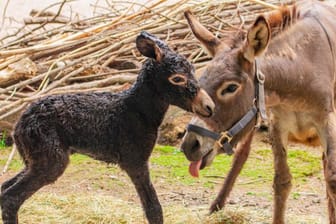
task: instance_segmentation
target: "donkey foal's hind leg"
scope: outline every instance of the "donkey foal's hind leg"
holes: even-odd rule
[[[18,174],[12,178],[8,180],[3,183],[2,182],[1,189],[1,193],[8,189],[8,188],[16,183],[19,179],[23,177],[23,176],[26,171],[26,169],[25,169],[21,171]]]
[[[42,154],[37,155],[34,159],[33,165],[29,167],[21,174],[23,178],[18,178],[14,184],[2,192],[1,197],[1,201],[2,217],[4,224],[18,224],[18,211],[20,207],[24,202],[27,199],[43,186],[51,183],[55,181],[64,171],[68,163],[69,159],[69,155],[61,149],[62,153],[55,153],[51,156],[49,153],[48,155]]]

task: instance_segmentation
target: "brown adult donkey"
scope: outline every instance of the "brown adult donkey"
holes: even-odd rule
[[[330,223],[336,223],[335,211],[336,201],[336,116],[334,103],[335,89],[336,37],[336,10],[320,2],[309,0],[300,2],[293,6],[283,7],[269,13],[258,16],[254,23],[246,34],[241,32],[230,39],[220,40],[211,33],[195,19],[190,12],[184,13],[194,34],[207,49],[213,57],[200,80],[201,86],[205,89],[215,102],[216,108],[212,117],[201,120],[195,117],[188,128],[182,147],[187,158],[191,161],[190,172],[193,176],[198,176],[199,169],[209,166],[216,155],[225,152],[232,152],[230,146],[236,147],[234,160],[230,171],[217,197],[210,208],[210,213],[222,208],[232,188],[233,184],[248,156],[254,128],[258,114],[265,115],[263,99],[265,99],[267,108],[270,112],[270,129],[275,171],[274,182],[274,207],[273,222],[278,224],[285,223],[284,214],[287,200],[290,190],[292,177],[287,162],[287,152],[286,147],[289,135],[298,140],[306,141],[318,136],[324,148],[323,156],[324,172],[327,190]]]

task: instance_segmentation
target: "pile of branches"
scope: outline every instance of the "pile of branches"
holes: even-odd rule
[[[12,35],[8,35],[0,39],[0,131],[11,132],[13,125],[24,108],[33,101],[41,97],[52,94],[73,93],[99,91],[118,91],[128,88],[135,79],[144,59],[135,48],[135,39],[141,30],[146,30],[167,41],[171,48],[186,56],[198,68],[203,67],[210,58],[195,39],[191,33],[183,16],[183,12],[189,8],[215,35],[223,38],[247,27],[258,14],[273,9],[275,5],[291,1],[277,0],[268,0],[267,3],[259,0],[233,0],[209,1],[181,0],[176,4],[172,4],[165,0],[159,0],[149,5],[144,5],[122,1],[109,5],[109,13],[81,20],[62,16],[62,9],[68,2],[64,1],[59,3],[57,14],[46,10],[39,11],[33,10],[28,18],[24,19],[25,24]]]

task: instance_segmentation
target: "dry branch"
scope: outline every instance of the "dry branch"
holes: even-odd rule
[[[201,1],[183,0],[174,5],[166,0],[158,0],[150,5],[144,5],[130,1],[114,1],[108,6],[107,13],[81,20],[77,18],[67,18],[62,15],[62,9],[69,1],[64,0],[56,4],[58,8],[57,13],[52,13],[48,11],[53,5],[42,10],[33,10],[25,20],[25,24],[13,34],[0,38],[0,131],[5,129],[8,134],[22,110],[30,103],[38,98],[53,94],[101,91],[119,91],[128,87],[134,81],[144,59],[135,49],[134,40],[141,30],[146,30],[167,41],[169,45],[192,61],[197,69],[203,67],[210,58],[200,46],[191,33],[183,16],[183,12],[187,9],[191,9],[204,25],[221,38],[230,35],[234,35],[237,30],[245,29],[252,21],[257,13],[261,13],[275,8],[282,3],[292,1],[276,0],[243,0]],[[1,73],[6,79],[1,80]],[[25,63],[30,66],[25,69]],[[97,4],[94,8],[100,8]]]

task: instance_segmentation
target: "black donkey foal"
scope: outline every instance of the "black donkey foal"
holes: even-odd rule
[[[165,43],[148,33],[143,32],[136,38],[136,45],[141,54],[148,57],[142,68],[135,84],[128,90],[115,94],[109,92],[97,93],[56,95],[47,97],[32,104],[22,115],[15,128],[13,136],[19,152],[24,161],[25,167],[21,172],[11,179],[3,183],[1,187],[1,201],[2,217],[4,224],[18,224],[18,211],[24,201],[45,185],[52,183],[63,173],[69,162],[69,155],[73,153],[81,153],[106,162],[119,164],[122,169],[126,171],[136,188],[149,223],[154,224],[163,223],[162,209],[150,179],[148,161],[156,140],[158,128],[170,104],[175,105],[203,116],[211,116],[214,108],[214,104],[208,95],[199,86],[193,75],[195,68],[182,56],[173,52]]]

